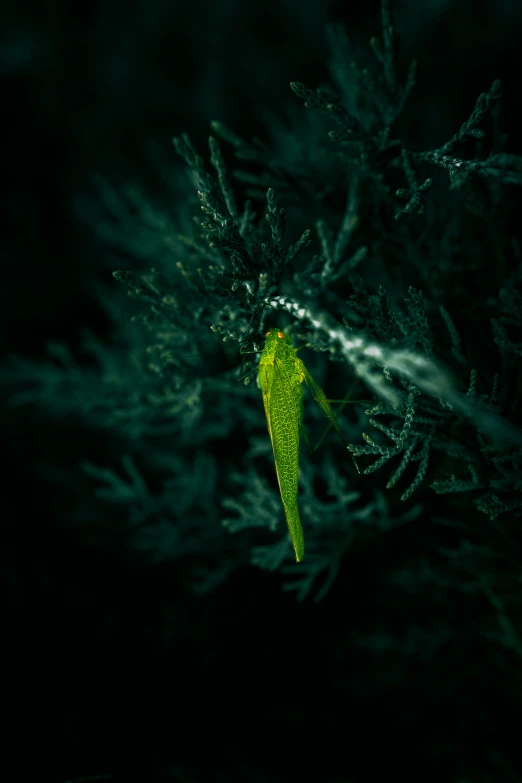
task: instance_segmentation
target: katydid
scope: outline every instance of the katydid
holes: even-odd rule
[[[302,424],[303,410],[302,382],[305,381],[313,397],[339,435],[344,445],[346,445],[333,411],[325,394],[307,370],[302,360],[296,356],[299,348],[292,348],[292,337],[273,327],[266,334],[266,342],[259,362],[258,379],[261,390],[274,457],[277,477],[284,511],[297,562],[302,561],[304,554],[304,540],[297,502],[298,488],[299,445],[300,434],[306,435]]]

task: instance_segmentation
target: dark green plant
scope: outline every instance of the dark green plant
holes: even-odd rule
[[[285,574],[284,588],[319,599],[328,591],[350,547],[430,514],[431,498],[448,500],[441,524],[465,512],[476,520],[480,557],[462,568],[487,596],[493,612],[504,624],[503,594],[512,590],[521,569],[515,558],[505,585],[492,586],[489,567],[503,545],[488,539],[487,523],[502,515],[507,548],[520,525],[522,437],[519,427],[522,307],[520,248],[508,230],[509,202],[503,190],[522,184],[522,159],[503,150],[507,139],[500,131],[502,86],[495,80],[450,140],[429,151],[412,150],[398,135],[398,122],[407,100],[415,100],[415,63],[403,75],[397,67],[395,36],[389,1],[382,0],[382,38],[371,40],[374,68],[360,67],[344,28],[330,26],[332,84],[312,89],[293,81],[290,89],[305,106],[292,105],[285,122],[267,117],[265,139],[243,140],[220,122],[211,122],[208,163],[184,133],[173,142],[186,167],[191,187],[176,180],[176,190],[185,200],[173,218],[169,205],[155,202],[136,183],[118,192],[102,176],[95,181],[105,211],[97,229],[109,252],[133,258],[133,268],[113,273],[134,308],[124,305],[119,291],[100,289],[100,297],[117,329],[111,344],[86,335],[87,364],[60,345],[51,345],[46,364],[15,358],[3,375],[10,384],[12,406],[38,402],[55,414],[78,413],[89,423],[116,433],[122,440],[122,465],[83,465],[99,500],[128,510],[128,528],[123,532],[133,547],[155,559],[191,558],[193,589],[209,590],[236,568],[247,563]],[[237,379],[255,365],[242,355],[261,348],[266,327],[276,324],[315,349],[323,384],[332,397],[342,397],[356,377],[359,400],[343,423],[351,452],[360,459],[364,476],[354,476],[350,455],[332,442],[302,467],[300,504],[307,541],[306,561],[297,567],[284,564],[292,556],[276,487],[260,393]],[[500,272],[491,276],[485,289],[479,276],[497,259]],[[322,420],[317,416],[307,425],[318,440]],[[447,561],[454,564],[457,553],[447,550]],[[520,650],[516,635],[508,645]]]

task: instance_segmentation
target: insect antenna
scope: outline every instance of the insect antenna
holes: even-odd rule
[[[252,369],[240,378],[239,377],[239,382],[245,382],[248,377],[252,374],[259,368],[256,364]],[[242,356],[247,355],[258,354],[262,353],[262,350],[244,351],[240,349],[240,355]]]
[[[239,381],[237,382],[245,382],[254,372],[258,370],[258,367],[256,366],[253,368],[243,376],[237,380]]]

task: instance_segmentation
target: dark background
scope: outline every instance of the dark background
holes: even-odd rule
[[[418,544],[410,527],[359,554],[357,564],[343,570],[326,600],[318,607],[281,591],[276,577],[250,569],[235,574],[223,587],[198,598],[182,588],[178,569],[165,564],[149,566],[117,545],[93,546],[66,523],[73,505],[85,503],[84,489],[48,483],[40,465],[58,460],[93,459],[118,447],[98,432],[88,432],[73,418],[56,425],[29,407],[3,418],[5,470],[2,561],[4,677],[10,726],[20,746],[13,780],[62,780],[105,772],[117,780],[134,779],[286,781],[306,777],[347,783],[391,776],[406,780],[475,781],[520,781],[520,660],[509,655],[495,657],[476,632],[482,614],[461,595],[415,593],[404,607],[381,578],[381,568]],[[211,119],[222,120],[240,136],[262,134],[260,118],[267,109],[277,113],[293,100],[287,83],[295,79],[312,87],[327,79],[325,21],[344,18],[351,36],[365,40],[379,31],[379,4],[332,2],[207,2],[192,4],[151,0],[147,2],[13,3],[4,8],[0,48],[3,116],[3,176],[2,287],[0,298],[2,353],[41,357],[49,338],[77,346],[85,324],[101,337],[108,335],[108,319],[99,305],[94,284],[101,279],[112,283],[101,243],[83,205],[93,198],[92,174],[99,171],[117,187],[131,172],[161,193],[167,173],[151,163],[151,148],[175,177],[183,168],[171,145],[171,137],[185,131],[204,149]],[[416,95],[401,119],[401,132],[411,148],[436,146],[448,139],[495,77],[503,79],[510,151],[516,152],[519,79],[520,3],[398,2],[395,23],[402,37],[401,63],[418,60]],[[389,625],[402,637],[426,613],[434,618],[434,636],[406,653],[387,644],[373,651],[357,643],[360,635]],[[435,632],[440,614],[456,629],[451,639]]]

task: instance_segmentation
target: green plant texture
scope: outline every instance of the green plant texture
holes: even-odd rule
[[[520,561],[514,554],[522,517],[522,433],[520,429],[522,332],[522,252],[512,225],[512,193],[522,185],[522,158],[510,153],[503,127],[503,85],[493,80],[455,122],[454,135],[435,149],[410,149],[399,134],[402,112],[419,98],[415,63],[398,69],[396,34],[389,1],[383,0],[381,30],[361,56],[343,25],[329,25],[331,83],[312,86],[291,82],[287,116],[264,115],[258,136],[244,140],[222,121],[212,121],[207,151],[199,150],[185,132],[173,138],[175,156],[168,160],[179,209],[148,195],[146,186],[136,181],[118,189],[101,173],[92,179],[98,198],[96,230],[114,271],[99,284],[98,296],[115,330],[110,341],[86,332],[81,352],[53,342],[44,363],[14,356],[2,372],[12,408],[38,405],[57,418],[74,416],[114,438],[121,455],[110,464],[83,462],[80,471],[94,501],[109,515],[114,531],[137,556],[156,562],[191,561],[186,582],[197,593],[213,590],[239,568],[250,567],[280,573],[282,587],[302,599],[322,600],[356,551],[407,525],[457,530],[452,547],[441,547],[436,560],[458,590],[481,593],[490,608],[486,633],[522,658],[521,626],[509,615],[514,602],[520,611]],[[329,438],[299,472],[301,514],[307,534],[307,559],[296,567],[287,534],[260,396],[241,376],[255,368],[266,330],[275,324],[316,351],[313,371],[333,396],[342,398],[355,381],[357,403],[338,413],[349,449]],[[319,412],[310,412],[311,441],[318,442],[324,422]],[[354,474],[352,455],[358,459],[362,475]]]

